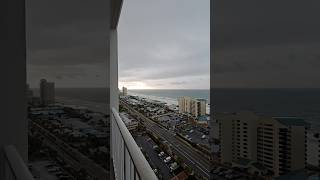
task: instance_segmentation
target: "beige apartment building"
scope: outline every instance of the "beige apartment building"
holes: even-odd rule
[[[247,159],[259,163],[274,173],[274,176],[282,175],[292,171],[305,168],[306,162],[306,131],[307,125],[304,120],[296,118],[280,117],[268,117],[258,116],[251,112],[239,112],[241,113],[221,114],[215,114],[219,124],[219,137],[221,145],[220,148],[220,161],[223,163],[231,163],[241,159]]]
[[[179,109],[179,113],[183,113],[190,114],[196,117],[206,115],[206,100],[204,99],[197,99],[190,97],[179,97],[178,100]]]
[[[128,91],[126,87],[122,87],[122,94],[123,96],[127,96],[128,94],[128,92],[126,91]]]

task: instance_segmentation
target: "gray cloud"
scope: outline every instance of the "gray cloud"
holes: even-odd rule
[[[105,23],[106,17],[106,1],[102,0],[98,0],[93,2],[72,0],[64,1],[60,0],[56,1],[44,0],[26,0],[27,14],[27,44],[28,82],[33,86],[38,86],[39,79],[46,78],[56,82],[57,86],[72,87],[98,87],[105,86],[105,77],[106,57],[105,53],[106,49],[106,39],[107,27]],[[94,76],[98,73],[101,77]]]
[[[213,39],[214,49],[213,53],[214,59],[213,72],[214,70],[214,87],[320,87],[320,83],[319,76],[319,59],[320,55],[319,51],[320,39],[319,33],[320,29],[320,24],[317,19],[320,15],[318,9],[320,2],[315,0],[305,1],[290,0],[278,1],[269,1],[265,0],[259,1],[250,0],[236,1],[226,0],[228,1],[219,0],[215,1],[214,35]]]
[[[125,1],[124,8],[119,26],[119,72],[120,80],[126,84],[130,82],[142,81],[150,86],[155,87],[159,84],[166,84],[162,88],[181,88],[186,87],[193,88],[209,88],[209,83],[208,78],[203,78],[203,80],[189,81],[200,76],[209,77],[210,72],[209,65],[209,58],[210,54],[209,45],[210,41],[209,26],[209,0],[200,1],[186,0],[182,4],[180,0],[151,1],[145,0],[139,0],[147,8],[141,8],[141,4],[131,1]],[[170,82],[177,82],[178,78],[180,82],[187,82],[185,85],[172,83]]]
[[[169,0],[158,1],[140,0],[138,1],[124,1],[122,13],[118,30],[119,34],[119,73],[120,83],[131,84],[145,84],[149,87],[166,88],[183,88],[182,86],[171,82],[189,82],[188,88],[208,88],[209,64],[209,0],[198,2],[191,0]],[[26,4],[27,8],[28,56],[28,81],[33,85],[37,85],[39,79],[45,77],[56,81],[59,86],[83,87],[88,86],[102,86],[105,78],[105,52],[106,46],[105,39],[107,30],[106,23],[106,1],[98,0],[93,2],[70,0],[66,1],[34,0],[28,0]],[[185,79],[194,79],[198,81],[192,84]]]
[[[176,81],[178,82],[173,82],[170,84],[175,85],[183,85],[189,83],[186,81]]]

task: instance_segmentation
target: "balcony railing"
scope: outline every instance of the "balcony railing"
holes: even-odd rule
[[[115,176],[116,180],[157,180],[157,176],[155,174],[136,143],[131,134],[120,117],[116,109],[112,108],[111,125],[112,123],[112,153]]]
[[[9,145],[11,146],[8,146],[4,147],[5,167],[4,172],[4,180],[34,180],[34,179],[30,172],[25,163],[15,148],[16,147]]]

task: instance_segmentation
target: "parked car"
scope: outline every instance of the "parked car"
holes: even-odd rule
[[[157,169],[153,169],[154,173],[156,173],[157,175],[158,170]]]
[[[157,155],[160,157],[162,157],[164,154],[164,152],[162,151]]]
[[[171,157],[169,156],[165,158],[164,161],[165,163],[169,163],[171,161]]]
[[[179,166],[177,162],[173,162],[172,164],[171,162],[170,169],[171,172],[177,169]]]

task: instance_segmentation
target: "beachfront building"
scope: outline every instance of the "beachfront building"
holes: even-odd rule
[[[223,163],[233,163],[233,166],[237,166],[237,162],[240,160],[246,159],[252,161],[257,162],[272,172],[276,176],[282,175],[287,173],[293,171],[305,168],[306,162],[306,131],[307,125],[304,120],[296,118],[278,117],[269,117],[257,116],[256,114],[249,112],[238,112],[240,113],[220,114],[216,114],[217,121],[219,122],[220,128],[219,138],[221,143],[220,146],[220,161]]]
[[[195,117],[202,116],[206,115],[206,100],[204,99],[197,99],[190,97],[186,97],[186,96],[184,97],[179,97],[178,100],[179,109],[179,113],[189,114],[195,116]]]
[[[307,143],[308,141],[307,150],[307,163],[309,166],[320,170],[320,136],[319,132],[315,131],[311,132],[309,130],[308,136]]]
[[[306,165],[306,141],[307,125],[305,121],[301,119],[296,118],[280,117],[276,117],[272,118],[263,118],[259,121],[258,128],[258,161],[262,163],[266,167],[271,169],[272,168],[275,175],[282,175],[292,171],[304,169]]]
[[[120,114],[120,118],[121,117],[123,122],[124,122],[126,126],[129,131],[132,131],[138,128],[139,122],[137,120],[130,117],[129,114],[125,113],[126,112],[121,112]]]
[[[219,136],[221,144],[220,154],[222,162],[232,162],[238,160],[240,157],[248,159],[257,159],[257,137],[257,131],[256,133],[257,125],[257,117],[253,113],[247,112],[243,112],[236,114],[216,114],[216,117],[219,122],[220,126],[220,132]]]
[[[45,79],[41,79],[40,82],[40,98],[43,105],[53,104],[55,101],[55,87],[54,82],[49,82]]]
[[[128,95],[127,90],[126,86],[125,88],[124,86],[122,89],[122,96],[127,96]]]

